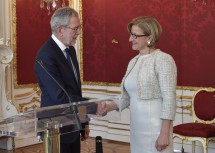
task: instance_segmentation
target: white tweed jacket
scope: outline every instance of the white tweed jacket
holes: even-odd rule
[[[176,90],[177,74],[177,70],[176,65],[172,57],[172,56],[157,49],[147,57],[142,59],[139,69],[137,77],[137,95],[139,99],[153,99],[162,98],[162,108],[160,118],[165,119],[174,120],[176,111]],[[128,94],[124,87],[124,83],[125,79],[131,71],[135,65],[139,57],[139,55],[137,55],[129,62],[126,73],[122,81],[121,86],[121,96],[120,100],[118,104],[119,110],[121,111],[130,105],[130,99]]]

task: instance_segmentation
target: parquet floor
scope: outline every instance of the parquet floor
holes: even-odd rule
[[[103,153],[129,153],[130,151],[130,147],[129,143],[117,142],[118,141],[103,140]],[[43,148],[43,144],[41,143],[42,144],[38,144],[21,148],[19,148],[15,150],[15,153],[44,153]],[[85,142],[81,142],[82,147],[81,148],[81,153],[95,153],[95,138],[90,138]],[[13,153],[13,151],[0,150],[0,153]]]

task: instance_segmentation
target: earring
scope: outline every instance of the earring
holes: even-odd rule
[[[150,45],[150,41],[147,41],[148,47]]]

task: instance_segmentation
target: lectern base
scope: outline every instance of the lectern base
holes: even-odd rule
[[[27,135],[23,138],[14,138],[14,142],[15,148],[19,148],[27,146],[37,144],[42,142],[39,142],[37,138],[33,135]],[[13,147],[13,142],[11,138],[9,137],[3,136],[1,137],[0,138],[0,149],[8,150],[12,150],[13,149],[12,145]]]
[[[48,130],[44,131],[44,147],[45,153],[60,153],[60,135],[59,128],[56,129],[52,128],[50,129],[46,129]]]

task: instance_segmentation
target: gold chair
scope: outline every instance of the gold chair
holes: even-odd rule
[[[209,141],[214,140],[215,140],[215,89],[211,88],[205,88],[198,90],[193,97],[192,102],[192,114],[193,122],[191,123],[186,123],[174,126],[173,129],[173,138],[177,137],[183,140],[190,141],[192,141],[192,153],[195,153],[195,141],[199,141],[203,144],[204,153],[208,153],[208,145]]]

